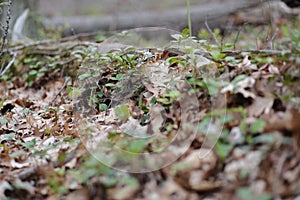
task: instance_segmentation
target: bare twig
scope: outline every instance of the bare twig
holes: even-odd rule
[[[274,47],[273,42],[276,38],[277,35],[279,31],[277,27],[273,34],[271,38],[268,42],[272,50]]]
[[[219,47],[220,45],[220,44],[216,36],[213,32],[209,26],[207,20],[207,16],[205,20],[205,25],[208,31],[213,37],[215,41],[215,42]]]
[[[2,72],[6,63],[8,55],[7,53],[5,54],[4,55],[4,59],[3,57],[2,62],[0,72]]]
[[[63,85],[57,93],[52,100],[50,104],[51,107],[58,96],[59,96],[62,91],[66,86],[67,84],[71,79],[72,78],[67,77]]]
[[[3,71],[2,70],[0,76],[4,75],[10,68],[14,63],[16,59],[17,55],[17,53],[13,53],[13,57],[9,63],[8,64]]]
[[[25,49],[31,47],[41,45],[45,45],[49,44],[65,42],[70,41],[77,39],[81,37],[84,37],[93,36],[104,32],[94,32],[92,33],[83,33],[71,36],[70,36],[55,40],[44,40],[21,45],[10,48],[10,51],[17,51]]]
[[[67,50],[73,49],[80,46],[88,47],[90,46],[99,47],[99,43],[86,41],[81,41],[75,42],[77,41],[70,43],[62,43],[57,46],[53,45],[49,47],[47,46],[41,46],[37,47],[32,50],[26,52],[26,54],[45,55],[51,55],[53,56],[58,55],[62,56],[71,52]],[[60,45],[63,44],[64,44],[64,46]],[[30,48],[29,46],[28,48]]]
[[[222,51],[222,53],[225,53],[229,55],[238,55],[244,53],[258,54],[273,55],[281,55],[286,54],[291,52],[287,52],[278,50],[225,50],[227,51]]]
[[[241,25],[238,30],[237,34],[234,40],[233,47],[234,50],[236,50],[236,43],[237,43],[241,32],[246,23],[244,23],[242,27]]]

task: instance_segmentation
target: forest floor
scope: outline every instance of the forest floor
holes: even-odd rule
[[[50,40],[12,46],[6,61],[7,70],[0,78],[0,199],[190,199],[256,199],[260,200],[275,199],[300,199],[300,39],[299,20],[282,19],[274,26],[243,26],[243,31],[230,33],[224,38],[217,29],[210,31],[200,30],[200,40],[185,33],[175,34],[165,29],[140,29],[130,31],[102,40],[104,36],[81,35],[55,40]],[[172,35],[172,39],[159,36],[162,32]]]

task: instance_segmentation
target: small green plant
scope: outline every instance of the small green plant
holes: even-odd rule
[[[174,101],[178,99],[181,95],[181,93],[179,91],[175,90],[171,90],[169,91],[164,94],[163,93],[163,97],[159,98],[156,99],[156,101],[161,103],[165,105],[168,105],[173,104]]]
[[[67,192],[68,190],[68,188],[66,186],[62,185],[62,181],[59,180],[59,176],[61,176],[57,173],[55,177],[49,177],[48,180],[47,180],[50,187],[53,191],[55,194],[59,194],[61,195]]]
[[[266,124],[265,120],[259,119],[257,120],[253,123],[251,124],[250,129],[250,133],[252,134],[261,133],[263,131]]]

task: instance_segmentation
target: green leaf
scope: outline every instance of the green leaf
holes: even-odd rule
[[[237,76],[232,80],[232,84],[235,84],[239,82],[240,81],[244,80],[247,76],[248,75],[242,74]]]
[[[93,76],[92,73],[85,73],[83,74],[82,74],[79,76],[78,77],[79,80],[84,80],[85,79]]]
[[[252,200],[253,196],[253,195],[250,189],[245,187],[241,187],[243,188],[239,188],[236,192],[238,197],[240,197],[240,199],[245,200]]]
[[[26,142],[17,142],[19,143],[26,148],[29,149],[29,150],[34,148],[36,144],[36,139],[35,138],[30,141]]]
[[[0,7],[5,6],[10,4],[7,2],[1,2],[0,5]]]
[[[112,83],[108,83],[104,85],[107,87],[115,87],[117,85]]]
[[[203,118],[199,124],[198,129],[200,133],[205,134],[207,133],[208,128],[211,121],[211,118],[209,117],[205,117],[204,120]]]
[[[83,88],[73,87],[68,86],[67,89],[68,95],[69,93],[70,98],[74,98],[80,96],[84,90]]]
[[[0,142],[5,141],[10,141],[14,139],[15,137],[15,133],[11,133],[7,134],[2,134],[0,138],[1,141]]]
[[[28,153],[23,150],[18,150],[13,152],[8,156],[11,158],[15,158],[24,156],[28,155],[26,154]]]
[[[172,90],[168,92],[163,96],[168,97],[169,97],[175,100],[176,99],[182,94],[178,91],[176,90]]]
[[[274,135],[268,134],[264,134],[253,138],[253,142],[254,144],[261,143],[268,144],[272,144],[276,142],[276,139]]]
[[[57,161],[59,161],[57,162],[61,164],[65,161],[67,154],[65,152],[61,152],[63,153],[59,153]]]
[[[144,116],[141,118],[141,125],[145,125],[149,120],[150,118],[150,114],[148,114]]]
[[[170,57],[165,61],[170,65],[171,65],[175,63],[178,63],[179,59],[178,61],[178,58],[174,57]]]
[[[100,111],[104,111],[107,110],[108,106],[105,104],[99,104],[99,109]]]
[[[243,187],[239,188],[236,192],[237,196],[242,200],[250,200],[254,199],[259,200],[268,200],[272,199],[272,195],[269,193],[265,193],[258,195],[252,194],[254,193],[250,190],[251,189],[246,187]]]
[[[253,137],[251,135],[247,135],[246,138],[246,142],[249,144],[253,144]]]
[[[97,92],[96,95],[97,97],[102,98],[104,95],[104,93],[102,92]]]
[[[233,148],[234,146],[234,144],[226,144],[219,142],[217,142],[215,147],[216,149],[216,151],[219,157],[223,160],[227,157]]]
[[[122,79],[124,75],[125,74],[117,74],[116,77],[112,77],[109,79],[114,80],[118,80],[116,81],[122,80]]]
[[[219,89],[222,85],[222,83],[221,82],[210,78],[206,78],[204,81],[205,84],[209,94],[213,96],[218,94]]]
[[[227,140],[230,133],[231,132],[227,129],[223,129],[225,130],[222,130],[222,132],[220,136],[220,139]]]
[[[234,64],[238,62],[239,61],[235,58],[237,57],[231,56],[227,56],[223,59],[227,62],[234,63]]]
[[[167,98],[157,98],[156,101],[166,105],[171,103],[171,101]]]
[[[138,186],[139,184],[139,183],[136,178],[129,176],[125,176],[127,177],[122,177],[122,182],[126,185],[134,186]]]
[[[117,55],[113,55],[113,57],[111,57],[117,61],[117,62],[122,64],[124,61],[121,56]]]
[[[232,50],[234,48],[234,44],[230,43],[226,43],[224,47],[223,46],[223,50]]]
[[[210,34],[207,30],[203,28],[204,29],[201,29],[198,33],[198,37],[203,39],[204,38],[209,38],[210,36]]]
[[[211,52],[210,50],[211,57],[212,55],[213,60],[217,61],[223,59],[226,55],[226,54],[221,52],[217,50],[212,50]]]
[[[94,96],[93,97],[93,93],[92,95],[91,93],[88,105],[91,107],[92,107],[94,103],[98,104],[100,101],[100,99]]]
[[[4,117],[0,117],[0,124],[4,125],[7,124],[7,119]]]
[[[266,124],[266,122],[264,120],[260,119],[256,120],[253,124],[251,124],[250,128],[250,132],[253,134],[262,132],[263,131]]]
[[[47,180],[49,185],[50,185],[50,187],[55,193],[62,194],[66,193],[68,190],[68,188],[60,183],[58,179],[56,178],[50,178]]]
[[[29,73],[29,75],[35,75],[39,72],[36,70],[31,70]]]
[[[114,186],[119,182],[117,178],[111,177],[104,177],[101,181],[105,187],[113,187]]]
[[[184,28],[186,29],[183,29],[181,33],[183,35],[181,36],[188,37],[190,34],[190,30],[188,28]]]
[[[173,129],[173,125],[171,124],[170,124],[166,127],[166,131],[169,132]]]
[[[248,126],[248,124],[244,121],[246,120],[242,120],[240,123],[239,127],[242,134],[246,134]]]
[[[258,198],[255,199],[260,200],[271,200],[272,198],[272,194],[270,193],[266,193],[262,194],[256,197]]]
[[[27,64],[35,61],[36,59],[30,57],[26,57],[23,61],[24,64]]]
[[[116,107],[114,111],[119,120],[127,120],[129,118],[130,114],[129,109],[127,105],[123,104],[124,105],[120,105]]]
[[[144,150],[147,145],[147,141],[146,143],[144,139],[135,139],[137,140],[132,140],[134,141],[130,142],[129,146],[128,151],[132,153],[140,153]]]
[[[0,106],[0,111],[3,107],[4,103],[6,99],[6,96],[5,96],[1,99]]]

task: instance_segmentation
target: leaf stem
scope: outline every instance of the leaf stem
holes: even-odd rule
[[[192,36],[192,26],[191,19],[190,4],[190,0],[186,0],[187,9],[188,19],[188,23],[189,35]]]

